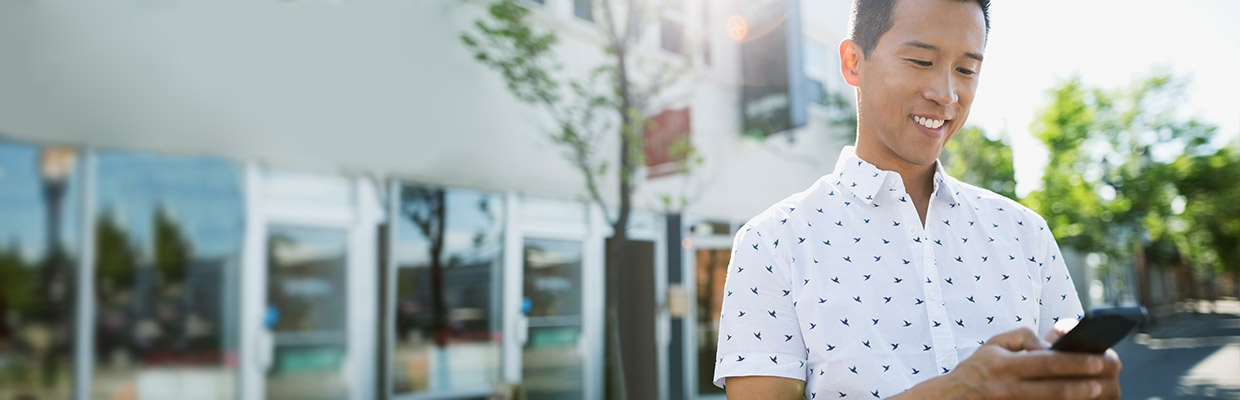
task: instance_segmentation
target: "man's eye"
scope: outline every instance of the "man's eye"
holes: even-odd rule
[[[928,67],[932,65],[932,63],[928,61],[926,61],[918,60],[912,59],[907,60],[917,65],[924,67]]]
[[[957,68],[957,71],[966,75],[975,75],[975,72],[971,70],[964,68]]]

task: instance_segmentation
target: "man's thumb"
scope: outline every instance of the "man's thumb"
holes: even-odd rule
[[[1047,348],[1046,344],[1036,336],[1038,335],[1028,328],[1020,328],[994,336],[986,344],[999,346],[1013,352],[1024,350],[1039,350]]]

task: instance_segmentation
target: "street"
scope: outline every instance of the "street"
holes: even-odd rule
[[[1207,305],[1198,306],[1195,312],[1189,310],[1161,318],[1156,325],[1148,327],[1145,332],[1135,333],[1116,347],[1124,366],[1120,379],[1124,398],[1144,400],[1195,399],[1240,399],[1240,302],[1232,299],[1217,301],[1212,308]]]

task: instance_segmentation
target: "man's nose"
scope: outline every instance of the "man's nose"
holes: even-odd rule
[[[954,89],[954,81],[951,72],[949,71],[944,74],[937,74],[932,78],[923,91],[923,97],[936,103],[941,106],[949,106],[957,102],[958,97]]]

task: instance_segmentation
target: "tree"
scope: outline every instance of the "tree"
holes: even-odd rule
[[[0,247],[0,315],[8,315],[7,311],[12,311],[20,319],[32,310],[38,298],[34,290],[32,268],[23,260],[19,246],[15,244],[6,248]],[[7,317],[0,320],[0,340],[8,340],[12,334],[8,327]]]
[[[1017,199],[1015,191],[1015,174],[1012,150],[1002,137],[998,140],[990,139],[980,128],[972,126],[960,129],[946,145],[941,160],[946,172],[951,176],[1012,199]]]
[[[440,188],[430,188],[415,186],[403,186],[400,191],[400,212],[417,227],[419,231],[429,242],[428,249],[429,253],[431,317],[431,330],[437,347],[445,347],[450,336],[447,311],[443,293],[444,258],[446,222],[446,192]]]
[[[96,278],[96,285],[98,297],[106,303],[111,303],[111,297],[121,290],[132,290],[136,272],[134,266],[137,262],[137,256],[128,234],[119,224],[116,219],[110,211],[105,211],[96,218],[95,225],[95,245],[98,250],[95,258]]]
[[[565,150],[565,157],[584,176],[587,196],[603,209],[614,234],[607,240],[606,287],[606,340],[607,392],[611,398],[625,398],[622,355],[654,349],[628,349],[621,353],[618,332],[619,286],[621,269],[628,265],[627,232],[639,170],[644,165],[643,134],[654,111],[654,101],[677,81],[682,69],[690,65],[688,57],[677,65],[642,65],[634,49],[646,6],[642,0],[602,0],[596,2],[603,17],[595,19],[604,42],[601,53],[605,61],[590,69],[586,76],[565,78],[563,65],[552,49],[558,40],[554,32],[537,32],[528,21],[530,11],[514,0],[499,0],[488,8],[489,20],[476,20],[474,32],[462,34],[461,39],[477,61],[500,73],[509,91],[517,100],[543,110],[551,122],[550,139]],[[606,156],[596,151],[598,144],[607,135],[613,135],[619,144],[614,170]],[[617,185],[617,195],[613,203],[607,202],[599,185],[613,177]],[[615,213],[610,211],[609,204],[618,204]],[[680,151],[692,154],[691,147]]]
[[[1134,266],[1139,301],[1150,302],[1149,277],[1154,269],[1210,261],[1199,257],[1216,237],[1205,224],[1211,218],[1187,217],[1176,203],[1186,201],[1182,193],[1194,193],[1193,212],[1217,212],[1208,202],[1225,194],[1226,174],[1199,168],[1212,153],[1209,139],[1217,128],[1196,120],[1181,117],[1177,105],[1182,104],[1184,83],[1165,73],[1156,73],[1125,88],[1110,90],[1086,87],[1078,78],[1069,79],[1050,91],[1051,102],[1040,114],[1030,129],[1049,149],[1049,159],[1043,178],[1043,187],[1025,198],[1025,203],[1045,217],[1061,245],[1106,256],[1101,267],[1104,277],[1122,274],[1124,265]],[[1109,279],[1113,284],[1109,289],[1125,291],[1121,280]],[[1226,243],[1226,236],[1218,236],[1219,243]]]
[[[161,206],[155,210],[153,219],[154,243],[154,264],[160,275],[161,285],[165,292],[179,292],[174,289],[182,286],[185,282],[188,265],[192,257],[192,246],[177,223],[169,213],[165,207]],[[172,293],[164,293],[168,295],[176,295]]]
[[[1235,147],[1225,147],[1212,154],[1201,156],[1184,155],[1177,158],[1172,166],[1176,179],[1176,188],[1185,198],[1183,211],[1179,216],[1180,223],[1169,224],[1171,231],[1181,236],[1176,242],[1179,248],[1183,248],[1189,258],[1196,260],[1195,272],[1210,275],[1231,273],[1234,296],[1240,296],[1240,206],[1240,187],[1234,183],[1240,181],[1240,150]]]

